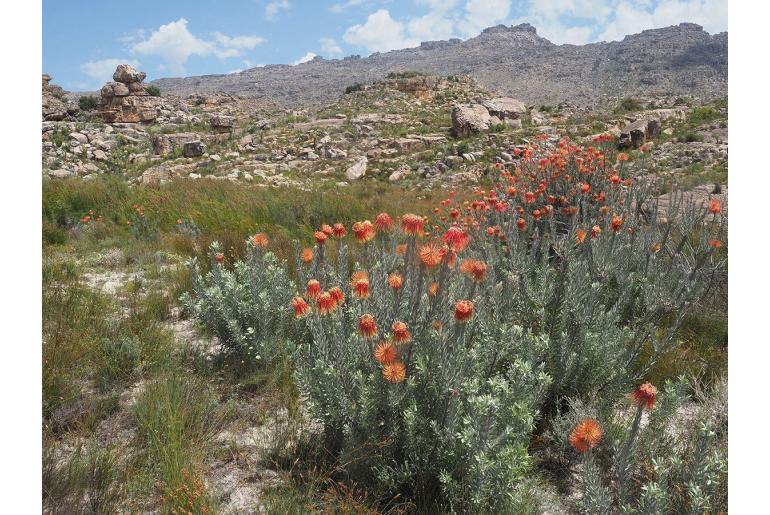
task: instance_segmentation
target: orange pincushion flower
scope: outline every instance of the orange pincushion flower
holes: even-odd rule
[[[375,220],[374,224],[378,231],[387,232],[391,231],[393,227],[393,223],[392,219],[388,213],[383,212],[378,214]]]
[[[392,326],[394,340],[398,343],[403,343],[407,342],[412,338],[405,323],[400,321],[395,321]]]
[[[388,278],[388,282],[389,286],[395,290],[397,290],[401,288],[403,284],[403,276],[398,273],[391,273]]]
[[[262,248],[267,247],[269,241],[267,236],[263,233],[257,233],[252,238],[252,243],[254,247],[260,247]]]
[[[647,382],[639,386],[631,395],[632,401],[639,406],[642,406],[648,410],[651,410],[656,402],[657,390],[651,383]]]
[[[394,362],[397,358],[398,353],[395,345],[389,342],[385,342],[383,341],[377,345],[374,351],[374,358],[379,362],[385,365]]]
[[[345,299],[344,293],[342,291],[339,287],[331,287],[328,291],[334,301],[336,305],[341,305],[344,303]]]
[[[628,154],[624,153],[619,153],[617,157],[617,160],[622,162],[624,161],[628,161],[629,157]]]
[[[224,254],[222,253],[216,253],[215,256],[215,261],[220,264],[223,262],[224,258]]]
[[[81,220],[82,223],[89,223],[91,220],[91,216],[89,215],[85,215]]]
[[[333,235],[337,238],[341,238],[345,236],[346,234],[346,230],[343,224],[339,223],[335,223],[333,227],[332,226]]]
[[[576,240],[578,244],[582,244],[584,242],[586,235],[587,234],[585,230],[581,228],[579,228],[576,232]]]
[[[579,452],[584,453],[591,449],[593,449],[600,440],[603,434],[603,431],[600,425],[596,420],[589,418],[585,418],[576,425],[569,438],[569,443]]]
[[[364,299],[369,297],[369,281],[367,273],[363,271],[358,271],[353,274],[351,278],[351,288],[354,292],[355,295],[359,298]]]
[[[455,313],[454,318],[459,322],[467,322],[472,317],[473,313],[474,305],[472,301],[466,300],[461,300],[456,303],[455,309]]]
[[[611,227],[614,232],[618,232],[623,224],[623,219],[622,217],[618,215],[614,215],[612,218],[611,223]]]
[[[358,242],[365,243],[373,239],[375,235],[375,226],[368,220],[361,222],[357,222],[352,225],[352,230]]]
[[[304,299],[300,297],[294,297],[292,301],[292,306],[294,310],[296,317],[301,317],[305,315],[309,312],[310,307]]]
[[[429,243],[420,247],[419,252],[420,259],[423,264],[429,268],[432,268],[441,263],[445,255],[444,249],[433,243]]]
[[[322,224],[320,231],[327,235],[327,237],[332,235],[334,231],[332,227],[327,224]]]
[[[436,296],[438,292],[439,288],[439,284],[437,282],[433,282],[429,287],[428,292],[430,296]]]
[[[407,244],[400,244],[396,246],[395,250],[396,254],[400,256],[404,256],[406,252],[407,248]]]
[[[524,231],[526,230],[528,225],[525,219],[521,218],[518,218],[516,224],[519,231]]]
[[[451,226],[444,235],[444,241],[449,247],[455,251],[462,251],[467,245],[469,241],[469,237],[466,231],[456,226]]]
[[[326,291],[318,294],[316,298],[316,303],[318,310],[319,314],[323,315],[328,314],[334,312],[337,308],[337,304],[330,292]]]
[[[326,233],[322,231],[316,231],[314,234],[315,239],[316,243],[320,246],[324,245],[328,237]]]
[[[713,248],[717,249],[721,247],[722,246],[722,242],[720,240],[712,239],[710,240],[709,241],[709,245]]]
[[[307,282],[306,295],[307,297],[313,299],[321,292],[321,287],[319,281],[314,279],[312,279]]]
[[[460,271],[469,277],[478,282],[484,281],[486,277],[487,265],[483,261],[477,260],[467,259],[462,261],[460,267]]]
[[[304,248],[301,253],[301,260],[306,264],[310,264],[313,260],[313,249],[311,248]]]
[[[602,232],[601,228],[597,225],[596,225],[592,227],[590,234],[592,240],[597,238],[601,233]]]
[[[721,212],[721,203],[720,201],[716,199],[712,199],[709,204],[708,211],[713,214],[717,214]]]
[[[416,235],[421,234],[423,230],[424,219],[420,216],[412,214],[406,214],[402,216],[402,228],[404,232],[409,235]]]
[[[374,317],[370,314],[365,314],[360,317],[359,324],[359,333],[366,339],[372,339],[376,335],[377,331],[377,326]]]
[[[393,383],[400,383],[404,381],[406,376],[406,369],[404,364],[400,361],[394,361],[387,364],[383,367],[383,376],[388,382]]]

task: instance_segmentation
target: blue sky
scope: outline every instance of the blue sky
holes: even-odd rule
[[[225,73],[267,64],[300,64],[316,55],[331,59],[353,54],[361,55],[418,45],[421,41],[475,36],[485,27],[501,23],[507,25],[528,22],[538,28],[538,33],[556,43],[583,43],[621,39],[627,34],[689,21],[701,24],[711,34],[727,30],[727,0],[331,0],[327,1],[295,0],[167,0],[119,2],[104,0],[43,0],[43,71],[52,75],[55,83],[71,91],[96,89],[109,79],[117,63],[130,62],[148,74],[148,80],[161,77]]]

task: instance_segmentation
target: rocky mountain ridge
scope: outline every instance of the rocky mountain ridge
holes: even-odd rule
[[[372,54],[368,57],[351,56],[341,59],[327,60],[319,57],[300,65],[269,65],[232,74],[160,79],[150,82],[168,93],[181,94],[219,92],[248,97],[267,98],[288,106],[303,106],[333,101],[352,85],[384,79],[389,73],[413,71],[434,75],[470,75],[486,89],[504,95],[512,95],[530,104],[557,104],[565,100],[578,105],[594,105],[606,97],[662,94],[695,96],[706,99],[722,98],[727,96],[728,39],[726,32],[711,35],[695,24],[683,23],[676,26],[648,30],[625,37],[622,41],[593,43],[585,45],[557,45],[538,35],[535,28],[528,24],[489,27],[477,36],[464,41],[457,39],[426,42],[417,47]]]

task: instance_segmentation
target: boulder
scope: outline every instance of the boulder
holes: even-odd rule
[[[173,152],[175,149],[183,147],[185,143],[200,140],[200,134],[189,132],[183,133],[159,134],[152,137],[153,152],[157,155],[166,155]]]
[[[160,166],[149,168],[143,172],[138,182],[145,185],[150,184],[161,184],[170,181],[173,174],[171,170],[165,167]]]
[[[48,173],[49,177],[54,178],[66,178],[73,177],[77,174],[71,170],[63,169],[59,169],[55,170],[50,170]]]
[[[142,82],[146,77],[146,73],[137,71],[134,67],[128,64],[121,64],[117,66],[112,78],[116,82],[120,82],[126,84],[138,82]]]
[[[651,139],[659,135],[661,130],[660,123],[657,119],[642,119],[627,125],[621,130],[618,142],[619,148],[638,148],[645,144],[647,140]]]
[[[119,97],[128,96],[130,92],[127,85],[119,82],[108,82],[101,88],[100,93],[101,97]]]
[[[205,145],[199,140],[185,142],[183,148],[183,153],[184,157],[197,157],[202,155],[205,153],[206,149]]]
[[[364,156],[362,156],[356,161],[346,170],[345,174],[348,180],[356,180],[362,178],[366,173],[368,163],[368,159]]]
[[[488,111],[483,105],[477,104],[455,106],[451,112],[452,132],[457,137],[463,138],[488,129],[490,122],[490,116]]]
[[[229,116],[219,115],[212,115],[210,119],[210,124],[211,128],[218,132],[231,132],[234,128],[234,118]]]
[[[491,116],[495,116],[502,120],[509,119],[517,119],[527,112],[527,108],[525,104],[519,100],[508,97],[497,97],[484,102],[483,105],[487,110]]]
[[[411,169],[409,165],[404,162],[399,168],[390,175],[388,179],[392,182],[400,180],[411,174]]]

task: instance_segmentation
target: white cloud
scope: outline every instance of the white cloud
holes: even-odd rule
[[[692,22],[702,25],[707,32],[714,33],[727,30],[727,2],[723,0],[661,0],[653,9],[645,8],[627,1],[620,2],[615,8],[615,16],[604,28],[598,39],[607,41],[620,40],[626,35],[636,33],[646,29],[659,28],[678,24],[682,22]]]
[[[308,62],[315,58],[318,55],[312,52],[308,52],[302,57],[292,63],[294,65],[296,65]]]
[[[252,35],[228,36],[217,31],[211,34],[213,40],[205,40],[192,34],[187,27],[187,20],[182,18],[178,20],[161,26],[150,34],[149,38],[133,42],[130,48],[133,54],[160,57],[172,73],[182,73],[187,60],[193,55],[202,56],[213,55],[220,59],[224,59],[241,56],[244,51],[251,50],[267,40],[259,36]]]
[[[366,23],[354,25],[348,28],[342,37],[348,44],[364,47],[373,52],[381,52],[418,45],[420,41],[406,35],[406,28],[404,24],[391,18],[389,11],[385,9],[381,9],[368,16]]]
[[[447,39],[453,36],[454,30],[454,22],[441,11],[433,11],[423,16],[409,20],[407,24],[407,30],[411,36],[420,42]]]
[[[93,80],[93,85],[101,85],[106,82],[112,81],[112,76],[116,68],[120,64],[129,64],[137,68],[140,66],[139,61],[129,59],[109,58],[96,61],[89,61],[81,64],[80,69],[83,73]]]
[[[482,30],[488,27],[498,24],[507,19],[510,11],[511,0],[470,0],[465,4],[463,19],[459,21],[458,26],[459,30],[464,34],[468,36],[473,36],[477,34]]]
[[[319,39],[321,44],[321,49],[325,56],[330,57],[334,57],[343,55],[343,50],[336,42],[333,38],[323,37]]]
[[[269,3],[265,6],[265,18],[270,21],[274,20],[278,13],[282,10],[287,10],[292,6],[288,0],[276,0]]]
[[[363,4],[369,0],[348,0],[345,2],[336,3],[329,7],[329,11],[336,13],[340,13],[349,8]]]

